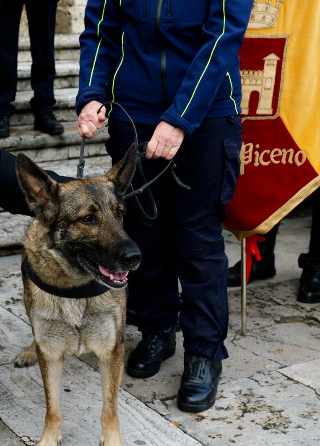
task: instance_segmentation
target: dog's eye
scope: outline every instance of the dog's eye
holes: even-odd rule
[[[87,215],[79,219],[82,223],[91,223],[95,222],[95,216],[90,214]]]
[[[123,210],[119,209],[117,211],[117,218],[118,220],[122,220],[123,216]]]

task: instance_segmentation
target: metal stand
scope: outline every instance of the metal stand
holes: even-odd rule
[[[246,283],[246,239],[241,240],[241,334],[242,336],[246,336],[247,326],[247,314],[246,312],[247,308]]]

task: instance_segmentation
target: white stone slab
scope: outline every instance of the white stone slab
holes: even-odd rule
[[[279,370],[279,372],[291,379],[313,389],[320,395],[320,358],[318,360],[307,362],[300,364],[296,364],[290,367]]]
[[[23,297],[23,285],[22,281],[20,267],[16,272],[8,273],[2,276],[2,279],[0,283],[0,306],[28,324],[29,324],[29,320],[26,314]]]
[[[320,400],[313,390],[287,379],[277,372],[268,372],[251,377],[233,381],[220,386],[217,399],[214,407],[204,412],[197,414],[183,413],[177,409],[175,400],[154,401],[148,405],[165,417],[206,446],[228,446],[234,444],[238,446],[318,446],[320,442]]]
[[[0,421],[0,442],[1,446],[23,446],[24,444],[21,440],[12,433],[5,424]]]
[[[24,341],[27,346],[30,340],[30,326],[0,307],[0,314],[4,317],[1,321],[0,344],[5,346],[7,352],[6,364],[0,366],[1,379],[0,384],[0,417],[13,432],[19,437],[27,437],[29,445],[34,443],[41,437],[45,412],[45,405],[41,374],[38,365],[24,369],[15,368],[11,362],[16,353],[16,348]],[[62,409],[64,416],[63,428],[64,444],[72,446],[92,446],[98,444],[100,433],[100,417],[102,405],[100,377],[98,373],[78,359],[73,357],[68,357],[66,361],[62,392]],[[149,408],[125,391],[120,390],[119,405],[119,410],[121,430],[124,446],[130,446],[136,444],[151,446],[174,446],[181,444],[188,446],[195,446],[199,443],[185,434],[174,425]]]

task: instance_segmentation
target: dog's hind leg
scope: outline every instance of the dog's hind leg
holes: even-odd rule
[[[15,366],[18,367],[27,367],[34,364],[37,360],[36,348],[36,344],[34,340],[31,345],[19,355],[17,357],[15,360]]]
[[[64,360],[64,356],[62,355],[58,358],[52,358],[42,352],[37,345],[37,352],[39,363],[44,385],[47,411],[46,413],[44,430],[41,438],[37,446],[60,446],[62,439],[61,432],[62,416],[60,408],[60,401]]]
[[[101,373],[102,390],[103,394],[103,408],[101,418],[102,434],[100,440],[100,446],[121,446],[122,444],[119,427],[118,410],[117,411],[119,389],[123,371],[124,351],[124,344],[122,343],[116,346],[112,352],[108,352],[102,356],[98,355],[100,373]]]

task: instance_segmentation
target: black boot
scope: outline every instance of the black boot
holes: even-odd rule
[[[303,269],[303,271],[300,279],[300,283],[297,300],[300,302],[313,304],[316,303],[320,303],[320,257],[313,257],[309,254],[302,254],[299,256],[298,263],[299,267]]]
[[[49,111],[42,114],[35,114],[34,129],[52,135],[62,134],[64,131],[64,127],[57,120],[53,112]]]
[[[4,115],[2,116],[0,116],[0,137],[8,137],[10,136],[9,121],[9,117]]]
[[[280,223],[279,223],[266,234],[262,236],[265,237],[265,241],[261,243],[257,242],[262,259],[258,262],[253,256],[252,263],[252,267],[248,282],[249,283],[255,280],[264,280],[268,278],[274,277],[276,275],[275,262],[274,247],[275,249],[276,238]],[[228,268],[228,287],[241,286],[241,260],[232,267]]]
[[[147,378],[155,375],[159,370],[162,362],[174,355],[176,347],[176,343],[175,326],[166,329],[155,331],[157,332],[142,333],[142,339],[138,344],[135,350],[129,356],[127,367],[127,373],[131,376],[139,378]]]
[[[311,233],[309,247],[309,254],[301,254],[298,260],[299,267],[303,269],[302,275],[300,280],[300,284],[297,301],[305,303],[320,303],[320,233],[319,229],[320,221],[320,187],[312,195],[312,220]]]
[[[201,412],[210,408],[214,405],[216,397],[218,385],[222,369],[222,362],[219,360],[211,360],[205,357],[191,354],[192,353],[185,352],[184,365],[184,372],[181,381],[181,385],[178,394],[177,403],[178,407],[181,411],[192,412]]]

